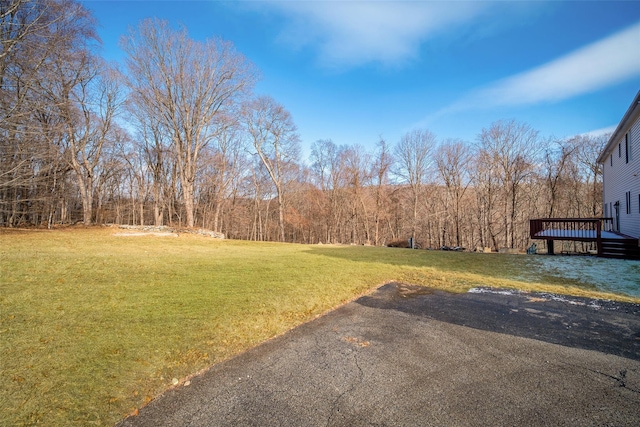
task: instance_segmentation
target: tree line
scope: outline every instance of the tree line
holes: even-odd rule
[[[229,42],[218,38],[199,41],[190,38],[185,28],[172,28],[165,20],[147,19],[120,39],[126,58],[123,64],[109,64],[98,55],[100,43],[94,17],[75,0],[13,0],[0,2],[0,29],[3,45],[0,60],[0,227],[52,226],[80,222],[86,225],[107,223],[208,228],[234,239],[383,245],[413,238],[421,247],[459,246],[463,247],[522,248],[529,244],[528,219],[536,217],[601,217],[601,172],[595,160],[607,137],[576,136],[565,140],[542,136],[528,124],[512,120],[496,121],[480,131],[475,141],[440,140],[427,129],[416,129],[389,143],[382,138],[371,150],[358,145],[339,145],[328,139],[313,142],[308,160],[301,159],[300,138],[290,112],[272,97],[256,95],[253,90],[260,71]]]

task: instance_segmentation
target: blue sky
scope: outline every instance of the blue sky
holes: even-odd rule
[[[407,130],[426,127],[440,139],[457,138],[473,142],[481,129],[500,119],[513,119],[530,124],[544,136],[565,137],[615,128],[640,88],[640,1],[510,1],[267,1],[148,1],[89,0],[81,2],[98,18],[104,58],[115,61],[124,59],[117,40],[132,26],[147,17],[158,17],[185,26],[194,40],[217,36],[233,42],[237,49],[260,68],[262,75],[255,92],[272,96],[292,113],[301,137],[305,158],[313,141],[330,138],[337,144],[373,146],[381,137],[394,145]]]

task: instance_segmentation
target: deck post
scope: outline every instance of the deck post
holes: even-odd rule
[[[554,255],[554,240],[547,240],[547,254],[550,255]]]
[[[598,256],[602,256],[603,254],[602,238],[601,231],[601,222],[599,219],[596,223],[596,233],[597,250]]]

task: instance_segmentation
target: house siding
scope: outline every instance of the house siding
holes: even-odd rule
[[[603,202],[608,206],[607,214],[615,219],[615,210],[610,208],[619,201],[619,232],[640,239],[640,117],[636,116],[626,133],[619,135],[613,145],[614,149],[609,152],[610,156],[605,157],[603,164]],[[631,204],[627,215],[627,195],[629,191]],[[627,159],[625,135],[628,135],[628,164]],[[621,153],[617,152],[620,146]]]

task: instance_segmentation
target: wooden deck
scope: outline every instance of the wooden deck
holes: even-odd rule
[[[530,220],[530,239],[547,240],[548,254],[554,254],[554,241],[573,241],[596,242],[598,256],[606,257],[632,259],[640,259],[639,240],[613,231],[613,218],[547,218]]]

